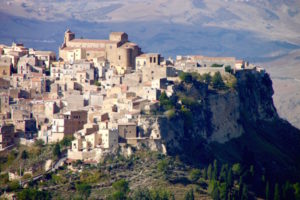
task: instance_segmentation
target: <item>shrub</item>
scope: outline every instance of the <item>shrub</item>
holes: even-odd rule
[[[217,64],[215,63],[210,66],[212,67],[217,67],[218,68],[223,67],[223,64]]]
[[[94,80],[94,85],[99,86],[101,86],[101,83],[96,80],[95,82]]]
[[[80,196],[86,198],[84,199],[88,199],[89,195],[90,197],[91,191],[91,186],[89,184],[83,183],[79,183],[81,184],[76,184],[76,186],[75,187],[77,192],[78,192]]]
[[[42,147],[44,145],[44,141],[41,139],[37,139],[34,144],[36,145],[34,146]]]
[[[231,66],[227,65],[226,67],[225,65],[225,72],[232,73],[233,73],[233,68],[232,70]]]
[[[167,111],[166,114],[166,115],[169,120],[175,117],[176,113],[174,109],[171,109]]]
[[[194,200],[194,194],[193,189],[191,189],[185,193],[185,195],[184,200]]]
[[[158,171],[163,173],[166,174],[168,170],[168,165],[169,165],[168,161],[164,159],[165,160],[161,160],[157,165],[157,167]]]
[[[232,167],[232,171],[234,175],[240,175],[241,173],[241,165],[238,163],[234,164]]]
[[[223,89],[225,88],[225,84],[224,83],[220,72],[216,72],[212,78],[212,84],[215,89]]]
[[[22,178],[23,178],[24,180],[29,179],[33,176],[29,173],[25,173],[27,174],[24,174]]]
[[[189,178],[192,182],[196,182],[201,176],[201,170],[197,169],[192,169],[194,170],[191,170],[189,174]]]
[[[2,173],[4,174],[0,174],[0,184],[7,184],[9,181],[9,177],[8,173]]]
[[[121,179],[117,181],[112,184],[112,188],[113,187],[115,191],[118,191],[123,193],[126,194],[129,192],[129,184],[125,179]]]
[[[172,102],[166,94],[167,93],[163,92],[162,93],[159,98],[160,104],[160,106],[162,106],[164,110],[169,110],[173,108],[174,106]]]
[[[21,155],[21,159],[25,160],[26,159],[29,157],[27,152],[28,151],[24,150]]]
[[[47,200],[51,199],[51,197],[50,193],[43,191],[39,191],[35,189],[25,189],[23,190],[17,194],[17,199],[22,200]]]
[[[20,181],[15,180],[10,182],[9,181],[8,187],[8,191],[15,191],[21,188],[19,182]]]
[[[181,80],[182,81],[186,82],[187,83],[191,83],[192,81],[192,75],[189,73],[181,72],[179,76],[179,77]]]
[[[75,138],[72,136],[65,136],[61,142],[59,143],[63,146],[71,146],[72,142],[72,140]]]
[[[56,157],[60,157],[61,153],[60,147],[59,143],[56,143],[53,150],[53,155]]]

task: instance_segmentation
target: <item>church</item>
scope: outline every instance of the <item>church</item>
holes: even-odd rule
[[[115,67],[118,73],[122,74],[130,72],[135,69],[135,58],[142,53],[140,47],[136,44],[128,41],[128,35],[123,32],[114,32],[110,33],[108,40],[81,39],[75,38],[75,34],[68,29],[65,33],[64,39],[63,43],[59,49],[59,59],[68,62],[72,63],[76,60],[91,60],[95,58],[102,58],[106,59],[109,63],[111,67]]]

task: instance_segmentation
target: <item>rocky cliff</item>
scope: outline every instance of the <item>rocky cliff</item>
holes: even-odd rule
[[[158,138],[161,138],[166,145],[168,150],[172,149],[173,147],[180,148],[182,142],[186,140],[188,142],[192,139],[196,139],[200,137],[208,142],[215,142],[224,143],[234,138],[241,136],[245,131],[242,125],[243,118],[247,118],[247,121],[254,121],[262,119],[267,120],[272,120],[278,118],[272,99],[273,92],[272,83],[268,74],[262,74],[253,70],[249,71],[242,71],[236,74],[237,84],[235,89],[219,90],[209,90],[205,83],[193,82],[187,83],[185,82],[177,83],[173,97],[181,104],[175,115],[171,118],[164,115],[145,116],[140,119],[140,127],[144,134],[149,136],[155,132]],[[181,112],[183,107],[189,109],[185,112]]]
[[[152,149],[164,150],[171,155],[180,155],[200,161],[208,162],[217,157],[222,160],[233,162],[242,161],[246,151],[257,158],[257,163],[263,166],[268,165],[273,162],[277,163],[288,168],[287,163],[299,164],[297,157],[300,152],[300,132],[285,121],[279,118],[273,103],[272,96],[274,92],[272,86],[272,81],[267,73],[262,73],[252,70],[245,70],[235,74],[236,84],[235,88],[230,88],[219,90],[213,89],[203,82],[193,80],[185,81],[176,84],[174,94],[169,98],[168,111],[163,114],[159,115],[142,116],[139,121],[140,129],[144,135],[154,139],[149,144]],[[293,147],[287,148],[290,143]]]

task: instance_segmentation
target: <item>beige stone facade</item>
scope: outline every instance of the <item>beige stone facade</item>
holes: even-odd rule
[[[74,62],[72,61],[83,59],[92,60],[95,58],[103,57],[108,60],[111,66],[114,66],[117,70],[119,74],[129,72],[135,68],[135,58],[139,55],[141,51],[139,47],[134,43],[128,41],[128,35],[123,32],[112,32],[109,37],[109,40],[103,40],[81,39],[76,39],[75,34],[68,30],[65,33],[64,42],[59,49],[59,58],[65,61]]]

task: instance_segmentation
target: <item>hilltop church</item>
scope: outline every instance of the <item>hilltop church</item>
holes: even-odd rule
[[[104,58],[109,62],[110,66],[115,67],[118,73],[121,74],[127,73],[135,69],[135,58],[141,54],[141,48],[136,44],[128,41],[128,35],[123,32],[112,32],[109,36],[109,40],[78,39],[75,38],[75,34],[68,29],[65,33],[64,39],[63,43],[59,49],[59,59],[69,62],[73,62],[76,60],[83,60],[81,59],[91,60],[95,58]]]

